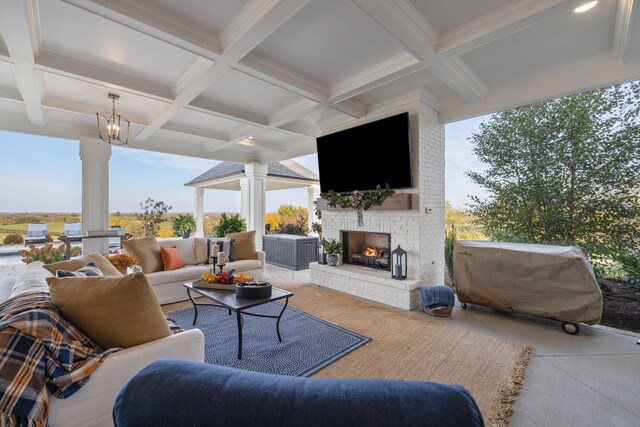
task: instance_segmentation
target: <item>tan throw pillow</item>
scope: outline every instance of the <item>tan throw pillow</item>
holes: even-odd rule
[[[152,341],[171,335],[167,322],[154,291],[143,273],[139,272],[125,276],[115,277],[57,278],[48,278],[51,297],[65,318],[84,333],[103,349],[119,347],[126,348]]]
[[[252,231],[236,233],[231,233],[226,236],[227,239],[235,239],[235,244],[234,248],[233,253],[234,260],[253,259],[257,259],[256,249],[255,244],[255,230]]]
[[[121,242],[126,253],[139,261],[139,265],[144,273],[150,273],[163,270],[163,266],[160,253],[160,246],[157,240],[152,236],[143,238],[129,240]]]
[[[122,276],[122,274],[102,255],[96,252],[82,257],[50,264],[45,264],[43,267],[55,275],[58,270],[76,271],[82,268],[90,262],[94,262],[105,276]]]

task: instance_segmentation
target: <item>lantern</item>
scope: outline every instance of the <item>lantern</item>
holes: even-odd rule
[[[407,278],[407,252],[399,246],[391,252],[392,270],[392,278],[398,280],[403,280]]]

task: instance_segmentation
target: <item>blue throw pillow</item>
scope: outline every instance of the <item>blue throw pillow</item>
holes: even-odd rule
[[[226,258],[228,262],[234,262],[235,260],[233,257],[234,248],[235,244],[235,238],[231,239],[208,239],[207,246],[207,253],[210,254],[211,252],[211,244],[217,244],[220,252],[225,252]]]
[[[75,271],[61,270],[56,270],[56,275],[58,278],[73,277],[92,277],[103,276],[102,272],[94,262],[90,262],[80,269]]]

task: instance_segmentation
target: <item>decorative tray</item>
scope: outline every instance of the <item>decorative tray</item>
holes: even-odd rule
[[[220,289],[224,290],[235,291],[235,285],[233,284],[210,283],[202,280],[199,280],[192,282],[193,287],[197,288],[208,289]]]

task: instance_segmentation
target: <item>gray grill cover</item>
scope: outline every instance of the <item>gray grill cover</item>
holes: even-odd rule
[[[596,324],[600,322],[602,310],[602,295],[589,261],[583,250],[577,247],[572,247],[480,241],[458,241],[454,247],[454,271],[456,292],[460,302],[478,304],[504,311],[527,314],[566,322]]]

